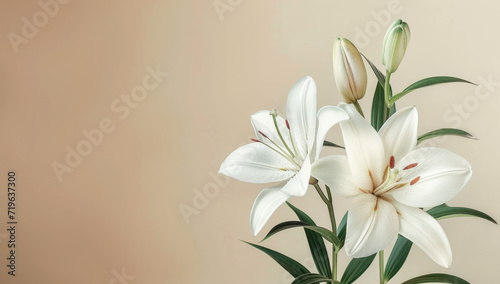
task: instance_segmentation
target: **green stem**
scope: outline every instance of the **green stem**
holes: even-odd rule
[[[335,216],[334,214],[332,200],[333,202],[331,191],[329,187],[325,185],[327,192],[329,203],[327,204],[329,211],[330,219],[332,228],[332,232],[336,235],[337,235],[337,231],[336,224]]]
[[[335,282],[337,279],[337,259],[338,251],[335,246],[333,246],[332,257],[332,283],[336,283]]]
[[[379,268],[380,280],[380,284],[385,284],[384,269],[384,252],[383,250],[379,252]]]
[[[320,196],[327,206],[329,206],[329,202],[330,203],[328,199],[323,192],[318,184],[316,184],[318,183],[314,184],[314,186]]]
[[[390,80],[391,74],[390,72],[386,72],[386,76],[385,80],[384,89],[385,105],[384,122],[389,118],[390,114],[391,105],[390,104],[391,95],[390,92]]]
[[[318,184],[315,184],[314,186],[324,202],[327,205],[329,213],[332,229],[333,234],[337,235],[337,230],[335,217],[333,208],[332,197],[331,191],[329,187],[325,185],[327,192],[328,197],[326,196],[325,195]],[[338,280],[337,279],[337,262],[338,248],[334,245],[332,243],[332,283],[333,283]]]
[[[358,101],[354,101],[356,102],[353,102],[353,104],[358,112],[364,117],[364,114],[360,106]]]

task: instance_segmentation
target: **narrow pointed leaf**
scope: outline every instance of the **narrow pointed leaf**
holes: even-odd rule
[[[447,83],[459,82],[472,84],[475,85],[475,84],[469,81],[462,79],[454,77],[446,76],[438,76],[434,77],[431,77],[420,80],[414,83],[395,96],[391,99],[391,103],[395,102],[407,94],[417,89],[433,85]]]
[[[294,277],[298,277],[298,276],[311,272],[301,264],[293,259],[289,257],[271,249],[254,244],[248,242],[244,242],[260,250],[265,253],[272,258],[287,271]]]
[[[325,140],[323,144],[323,146],[327,146],[340,148],[344,149],[346,148],[342,146],[329,141]]]
[[[412,242],[400,235],[398,235],[398,238],[392,250],[387,263],[384,275],[386,282],[390,280],[394,276],[397,274],[405,262],[410,251],[412,246]]]
[[[294,284],[310,284],[326,282],[328,283],[332,283],[332,280],[324,276],[319,274],[309,273],[310,274],[305,274],[298,277],[291,283]]]
[[[430,283],[440,283],[461,284],[470,284],[470,283],[463,279],[456,276],[446,274],[436,273],[434,274],[429,274],[413,278],[402,283],[403,284],[409,284]]]
[[[310,250],[316,267],[319,273],[327,277],[327,278],[331,278],[330,262],[329,258],[323,238],[319,233],[310,230],[304,229]],[[305,213],[288,202],[286,202],[289,207],[295,212],[300,221],[306,223],[311,226],[316,226],[315,222]]]
[[[262,242],[275,234],[281,231],[292,228],[299,227],[309,226],[309,224],[303,222],[297,221],[287,221],[289,222],[284,222],[277,225],[273,227],[261,242]]]
[[[340,249],[344,246],[346,234],[346,228],[348,212],[346,212],[339,225],[337,231],[337,235],[339,239],[340,243],[339,249]]]
[[[425,140],[445,135],[451,135],[463,137],[471,139],[477,139],[474,137],[469,133],[465,131],[459,129],[451,128],[441,128],[443,129],[438,129],[419,136],[417,140],[417,144],[420,143]]]
[[[497,223],[493,218],[486,214],[480,211],[474,209],[462,207],[450,207],[445,204],[443,204],[428,210],[427,212],[436,219],[444,219],[454,217],[466,217],[470,216],[477,217],[487,220],[496,224]]]
[[[379,83],[378,83],[375,90],[372,103],[371,119],[371,123],[374,128],[378,131],[381,127],[383,124],[385,106],[384,91],[384,87]]]
[[[367,257],[361,258],[356,258],[352,259],[345,270],[343,275],[341,281],[342,284],[350,284],[357,280],[362,274],[366,271],[373,261],[376,255],[377,254],[373,254],[373,255]]]
[[[332,232],[329,230],[323,227],[315,226],[308,226],[303,228],[305,228],[305,229],[317,232],[318,233],[324,238],[337,247],[341,246],[340,245],[340,241],[336,235]]]
[[[371,122],[372,126],[378,131],[382,126],[384,122],[385,102],[384,87],[379,83],[376,87],[372,103]],[[390,112],[391,115],[395,113],[396,111],[396,106],[392,105]]]
[[[373,71],[379,82],[381,86],[384,86],[385,82],[385,77],[381,71],[365,56],[362,53],[362,55],[368,63]]]
[[[284,222],[279,224],[272,228],[266,236],[261,242],[281,231],[292,228],[301,227],[308,230],[313,231],[319,234],[324,238],[334,245],[339,246],[340,242],[337,236],[335,235],[329,230],[325,228],[317,226],[310,226],[306,223],[298,221],[290,221]]]

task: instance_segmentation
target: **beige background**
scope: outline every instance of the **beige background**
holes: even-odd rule
[[[393,79],[395,89],[400,90],[424,76],[452,75],[475,81],[479,86],[460,84],[439,86],[419,91],[400,101],[399,106],[418,105],[420,117],[419,133],[443,127],[459,127],[471,132],[481,140],[475,141],[451,137],[428,144],[448,148],[468,159],[474,167],[473,178],[463,192],[450,204],[478,208],[500,220],[498,174],[498,161],[500,73],[499,5],[487,0],[470,2],[393,0],[361,1],[249,1],[245,0],[167,1],[89,1],[74,0],[50,6],[53,15],[45,19],[43,10],[37,1],[3,1],[0,5],[0,147],[1,151],[0,174],[0,283],[291,283],[290,279],[282,269],[262,253],[244,244],[239,240],[258,242],[262,236],[251,237],[248,222],[251,204],[264,185],[247,184],[216,175],[219,165],[233,149],[248,142],[253,133],[248,115],[262,109],[276,108],[283,110],[289,88],[302,76],[311,75],[318,83],[319,105],[337,104],[340,99],[332,78],[331,46],[335,37],[351,38],[366,55],[380,67],[381,43],[388,23],[402,17],[412,29],[412,40],[405,59]],[[413,249],[408,262],[392,283],[398,283],[424,273],[441,272],[459,275],[474,283],[497,283],[500,228],[480,219],[462,218],[441,221],[453,247],[454,259],[451,269],[444,269],[435,264],[418,248]],[[17,277],[7,276],[6,192],[7,173],[11,169],[17,170],[18,186]],[[82,131],[94,129],[107,122],[113,131],[104,134],[101,142],[91,148],[82,160],[59,180],[53,168],[54,162],[64,164],[69,150],[88,143]],[[312,262],[301,230],[291,230],[264,242],[267,246],[290,255],[312,269]],[[328,226],[327,211],[313,190],[304,197],[290,200],[324,226]],[[120,101],[122,96],[141,89],[145,79],[150,90],[133,108]],[[32,24],[34,15],[39,26],[36,31],[24,28],[28,36],[22,43],[11,44],[12,33],[23,37],[24,16]],[[282,206],[272,218],[264,230],[279,222],[294,218],[293,212]],[[377,267],[375,263],[358,283],[377,283]],[[148,67],[167,73],[153,89],[155,81],[148,77]],[[369,73],[369,95],[361,104],[368,113],[375,77]],[[205,190],[211,195],[206,201],[193,204],[194,195]],[[336,198],[337,216],[344,213],[349,202]],[[328,139],[341,142],[340,130],[336,127]],[[178,208],[193,207],[192,215],[184,218]],[[347,266],[347,258],[342,253],[340,268]],[[226,5],[227,10],[218,12],[214,5]],[[130,278],[119,279],[122,273]]]

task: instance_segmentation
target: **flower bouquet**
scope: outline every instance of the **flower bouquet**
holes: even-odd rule
[[[447,236],[437,220],[460,216],[476,216],[496,223],[491,217],[477,210],[461,207],[450,207],[445,204],[461,192],[471,177],[472,171],[469,162],[455,153],[436,147],[417,147],[420,142],[437,136],[450,135],[473,138],[467,131],[450,128],[439,129],[419,136],[417,132],[418,114],[415,105],[396,109],[396,102],[413,91],[431,85],[454,82],[471,83],[462,79],[446,76],[432,77],[420,80],[399,92],[393,92],[390,82],[391,75],[396,72],[403,58],[410,39],[410,30],[406,23],[399,20],[391,25],[384,38],[382,62],[385,67],[385,75],[347,39],[337,39],[333,45],[333,66],[335,82],[345,102],[335,106],[325,106],[317,111],[316,86],[312,77],[301,78],[290,90],[286,105],[286,119],[279,115],[276,110],[263,110],[251,115],[251,122],[255,130],[255,140],[231,153],[221,165],[220,172],[242,181],[254,183],[278,183],[265,189],[257,196],[250,215],[250,224],[253,235],[257,235],[277,208],[285,202],[299,219],[281,223],[273,227],[263,239],[269,238],[282,231],[298,227],[304,229],[317,271],[311,272],[298,262],[276,251],[254,244],[249,244],[267,254],[294,277],[293,284],[322,283],[353,283],[366,271],[378,254],[380,276],[378,280],[381,284],[389,282],[403,265],[414,243],[440,266],[451,267],[452,251]],[[311,185],[324,202],[332,228],[319,227],[308,215],[288,202],[289,198],[303,196]],[[367,77],[364,60],[368,63],[377,79],[371,110],[371,122],[367,121],[358,102],[366,95]],[[439,273],[417,276],[403,283],[469,283],[460,277]],[[332,202],[335,194],[353,201],[338,224]],[[336,124],[340,125],[344,146],[325,141],[326,134]],[[342,274],[337,270],[338,254],[342,248],[352,260]],[[324,146],[345,148],[345,155],[320,156],[321,151]],[[383,251],[395,242],[386,263]],[[326,250],[331,246],[331,254]]]

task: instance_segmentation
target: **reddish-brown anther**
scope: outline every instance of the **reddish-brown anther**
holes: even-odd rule
[[[415,184],[419,181],[420,177],[419,175],[418,177],[414,178],[410,183],[410,185],[414,185]]]
[[[418,163],[415,163],[411,164],[405,167],[403,170],[407,170],[415,167],[419,164]]]
[[[268,138],[264,133],[259,130],[258,133],[262,135],[263,137]]]

